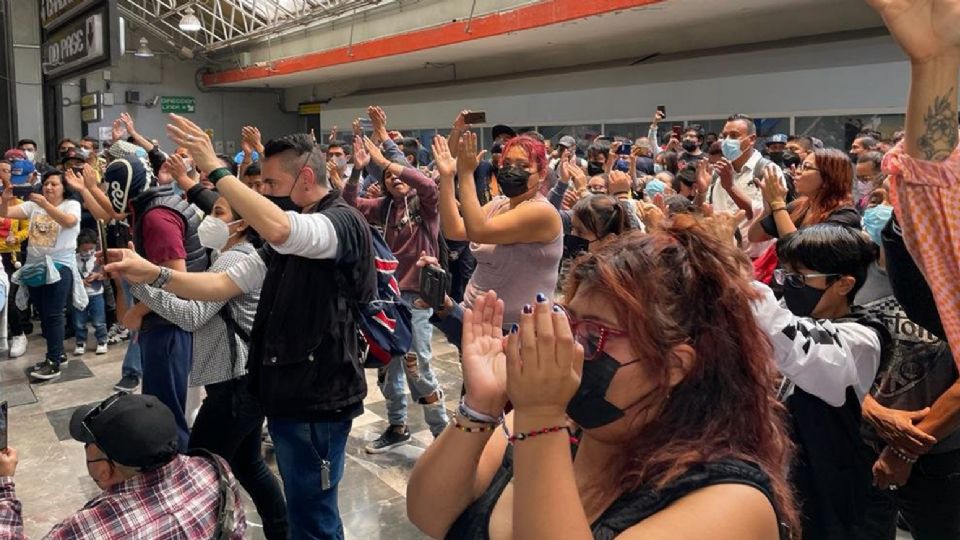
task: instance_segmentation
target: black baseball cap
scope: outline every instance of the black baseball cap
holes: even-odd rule
[[[502,124],[497,124],[499,125],[494,125],[491,129],[491,138],[495,139],[501,135],[506,134],[510,136],[510,138],[516,137],[516,131],[510,127]]]
[[[179,451],[178,432],[175,417],[168,407],[153,396],[120,393],[109,397],[98,405],[86,405],[74,410],[69,426],[71,438],[86,444],[95,443],[111,461],[127,466],[143,469],[155,468],[167,464]]]

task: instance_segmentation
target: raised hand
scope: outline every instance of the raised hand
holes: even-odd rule
[[[132,241],[128,245],[129,249],[107,249],[107,263],[103,270],[114,275],[119,275],[132,282],[137,283],[148,283],[154,281],[158,276],[160,271],[159,267],[151,263],[137,254],[134,249]]]
[[[734,171],[732,163],[725,158],[722,158],[712,166],[712,171],[719,176],[719,180],[721,185],[724,189],[729,191],[733,187],[734,177]]]
[[[242,126],[242,143],[245,153],[251,153],[255,151],[262,154],[263,148],[261,134],[258,128],[254,126]],[[251,152],[247,151],[248,146]]]
[[[477,152],[478,146],[476,133],[468,131],[461,136],[457,160],[457,170],[460,177],[462,178],[473,174],[486,151]]]
[[[566,407],[580,385],[584,356],[583,347],[574,340],[568,319],[560,307],[554,307],[547,301],[538,301],[531,313],[521,313],[519,326],[512,327],[506,343],[507,373],[507,394],[518,415],[534,415],[545,420],[547,426],[553,421],[564,422]]]
[[[363,138],[360,136],[355,136],[353,144],[353,155],[354,169],[359,170],[364,169],[369,163],[371,159],[370,154],[366,151]]]
[[[336,190],[343,190],[343,181],[336,163],[332,161],[326,162],[327,177],[332,188]]]
[[[167,124],[166,131],[171,140],[178,146],[184,147],[193,159],[198,168],[204,171],[212,171],[222,166],[214,150],[212,142],[205,132],[198,126],[187,118],[171,113],[170,118],[171,123]]]
[[[578,190],[568,189],[564,194],[562,200],[562,207],[566,210],[570,210],[580,199]]]
[[[457,171],[457,159],[452,156],[446,139],[439,135],[435,135],[432,147],[432,153],[434,157],[436,167],[442,178],[453,178]]]
[[[28,199],[31,203],[32,202],[45,209],[49,208],[53,205],[42,195],[38,193],[30,193]]]
[[[339,126],[336,125],[332,126],[331,130],[328,136],[328,143],[332,143],[332,142],[336,141],[337,136],[338,132],[338,127]],[[313,130],[311,128],[311,135],[313,134]]]
[[[714,212],[712,206],[708,204],[705,204],[701,207],[705,216],[702,222],[707,229],[712,232],[714,236],[722,242],[729,244],[732,242],[736,244],[735,232],[741,223],[745,221],[746,217],[746,212],[740,208],[736,213],[724,212]]]
[[[369,137],[363,137],[363,147],[370,156],[370,160],[376,165],[385,171],[385,169],[389,166],[390,161],[386,159],[378,145],[373,142]]]
[[[111,137],[114,143],[124,138],[125,130],[124,123],[119,119],[115,119],[112,124]]]
[[[133,136],[137,134],[134,121],[128,113],[124,112],[120,115],[119,119],[129,135]]]
[[[371,122],[373,136],[376,141],[381,144],[392,137],[387,130],[387,116],[384,110],[378,106],[372,106],[368,108],[368,116]]]
[[[655,112],[653,119],[653,124],[656,125],[665,118],[665,113],[664,113],[659,109],[658,108]]]
[[[77,193],[81,193],[86,189],[85,180],[72,169],[66,169],[64,172],[63,178],[69,188]],[[85,164],[84,169],[90,166]]]
[[[764,171],[763,179],[757,179],[765,202],[769,205],[776,203],[785,203],[785,199],[787,194],[787,188],[781,183],[776,169],[776,165],[768,164]]]
[[[471,112],[470,110],[462,110],[458,115],[455,120],[452,127],[454,130],[462,133],[471,127],[470,125],[465,123],[465,116]]]
[[[705,159],[702,159],[697,162],[696,169],[696,186],[699,193],[705,193],[709,188],[709,186],[712,181],[712,172],[709,161]]]
[[[953,0],[866,0],[870,5],[880,14],[892,35],[910,59],[915,63],[923,63],[937,57],[956,56],[960,55],[960,3]]]
[[[480,296],[475,303],[473,309],[467,309],[463,315],[462,356],[463,379],[466,392],[465,400],[471,409],[489,416],[496,417],[500,416],[507,402],[506,356],[504,352],[504,341],[502,335],[503,313],[503,301],[498,299],[495,291],[488,291]]]
[[[367,189],[366,194],[367,198],[375,199],[382,196],[382,191],[380,183],[372,183]]]

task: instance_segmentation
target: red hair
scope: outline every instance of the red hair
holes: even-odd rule
[[[853,202],[851,193],[853,184],[854,172],[852,164],[848,156],[839,149],[818,149],[814,151],[815,163],[823,183],[814,198],[806,197],[799,198],[791,214],[791,219],[797,227],[813,225],[825,221],[828,216],[837,209],[844,206],[851,206]]]
[[[503,146],[502,153],[504,156],[512,149],[518,147],[524,151],[527,155],[529,160],[535,164],[538,172],[544,172],[547,168],[547,164],[546,149],[544,144],[535,138],[523,135],[511,139]]]
[[[568,300],[583,288],[609,299],[636,355],[646,362],[656,385],[650,397],[663,404],[653,419],[630,436],[623,449],[622,460],[610,468],[610,477],[625,493],[646,485],[660,489],[699,463],[731,458],[755,463],[769,476],[779,519],[797,529],[797,512],[786,475],[793,447],[787,433],[784,408],[774,394],[776,376],[769,341],[757,325],[750,302],[759,296],[750,284],[741,255],[706,231],[692,216],[679,215],[667,229],[645,234],[636,231],[626,232],[596,251],[578,259],[568,277],[564,292]],[[685,378],[673,388],[668,385],[671,349],[680,344],[688,344],[695,350],[695,360]]]

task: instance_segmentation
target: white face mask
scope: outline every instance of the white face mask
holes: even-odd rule
[[[200,224],[197,231],[200,243],[205,248],[220,251],[224,248],[231,235],[228,227],[242,220],[236,220],[230,223],[226,223],[220,219],[212,216],[207,216]]]
[[[26,159],[30,161],[31,162],[35,162],[36,155],[35,151],[25,150],[27,151],[24,151]]]

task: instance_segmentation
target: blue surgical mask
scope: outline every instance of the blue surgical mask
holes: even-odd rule
[[[655,174],[661,173],[665,170],[663,166],[659,164],[655,163],[653,167],[654,173]]]
[[[723,139],[721,149],[724,157],[729,161],[733,162],[743,154],[741,147],[741,143],[740,139],[726,138]]]
[[[881,246],[881,232],[891,218],[893,207],[885,205],[877,205],[879,206],[870,207],[865,210],[862,220],[863,230],[868,233],[874,243]]]

